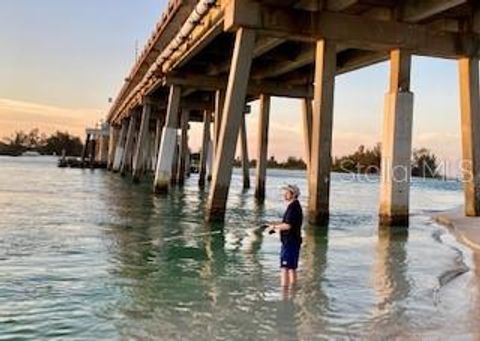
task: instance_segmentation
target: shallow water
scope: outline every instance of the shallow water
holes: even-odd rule
[[[334,173],[332,185],[332,215],[328,231],[305,226],[298,287],[285,293],[279,288],[278,267],[279,237],[257,235],[253,230],[266,220],[278,220],[284,208],[278,188],[285,182],[296,182],[305,193],[306,183],[303,172],[269,170],[266,204],[259,206],[254,203],[253,190],[242,192],[240,172],[235,172],[228,204],[229,208],[225,224],[206,225],[203,221],[207,193],[198,190],[195,175],[188,179],[185,188],[175,190],[167,197],[156,197],[151,194],[150,179],[137,187],[119,176],[102,171],[58,169],[53,158],[0,158],[0,339],[200,339],[322,339],[328,337],[349,338],[432,338],[457,337],[474,338],[480,336],[480,258],[461,245],[443,228],[429,219],[429,212],[458,206],[462,201],[461,184],[456,182],[415,181],[411,190],[412,223],[407,232],[390,232],[377,229],[378,179],[373,177],[369,182]]]

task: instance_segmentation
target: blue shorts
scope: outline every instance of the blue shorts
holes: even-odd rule
[[[280,255],[280,266],[281,268],[292,269],[297,269],[300,251],[300,244],[282,244]]]

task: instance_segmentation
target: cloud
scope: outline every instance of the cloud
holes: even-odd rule
[[[17,130],[29,130],[35,128],[39,128],[41,132],[50,133],[56,130],[68,131],[76,135],[83,137],[85,128],[93,125],[103,117],[103,113],[100,110],[91,108],[66,108],[49,105],[3,98],[0,98],[0,136],[8,136]]]

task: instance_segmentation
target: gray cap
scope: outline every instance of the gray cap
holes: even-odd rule
[[[299,197],[301,193],[300,190],[297,185],[293,184],[287,184],[281,187],[283,188],[281,189],[289,191],[296,197]]]

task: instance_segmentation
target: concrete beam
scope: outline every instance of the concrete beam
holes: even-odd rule
[[[257,38],[256,44],[253,55],[253,58],[257,58],[263,55],[285,42],[285,40],[278,38],[274,38],[267,36],[262,36]],[[209,69],[207,73],[209,76],[213,76],[218,75],[222,73],[228,72],[231,63],[227,62],[220,65],[213,66]]]
[[[404,21],[411,22],[418,22],[429,18],[463,4],[467,3],[467,0],[424,0],[420,1],[416,0],[407,0],[403,5],[401,12],[402,12],[401,16]]]
[[[279,82],[269,81],[258,81],[251,79],[247,87],[247,94],[257,97],[263,94],[267,94],[271,96],[297,98],[312,97],[312,88],[306,86],[292,85]],[[226,89],[228,81],[227,79],[220,77],[197,75],[188,74],[190,75],[185,75],[167,76],[165,80],[165,84],[174,84],[187,87],[187,86],[201,90],[205,90],[214,91],[220,89]]]
[[[409,192],[411,172],[413,105],[413,94],[410,90],[410,79],[411,55],[401,50],[392,50],[390,60],[390,89],[385,98],[385,107],[382,146],[382,151],[380,201],[380,208],[379,217],[381,226],[408,226],[409,220]]]
[[[331,163],[331,154],[333,119],[334,89],[335,81],[336,57],[336,47],[331,41],[319,40],[316,45],[315,87],[314,88],[314,103],[312,123],[312,146],[311,167],[309,177],[309,222],[315,225],[327,225],[329,218],[330,175]]]
[[[257,71],[252,73],[252,79],[258,79],[269,78],[281,75],[297,69],[309,64],[311,64],[314,59],[315,53],[314,49],[306,49],[298,54],[298,56],[292,60],[287,59],[278,63],[271,65],[263,67]]]
[[[261,95],[260,100],[260,110],[258,124],[258,146],[256,172],[256,183],[255,198],[259,201],[263,202],[265,198],[266,176],[268,153],[268,137],[269,125],[270,103],[270,97],[266,95]]]
[[[360,0],[330,0],[326,1],[326,9],[330,11],[341,11],[346,9],[360,2]]]
[[[236,33],[235,44],[227,89],[222,121],[218,152],[215,158],[213,173],[212,183],[209,195],[207,213],[207,220],[214,220],[218,219],[223,220],[225,212],[232,171],[232,162],[234,158],[236,142],[244,109],[248,83],[253,55],[253,51],[255,43],[255,31],[241,28]]]
[[[462,169],[464,178],[465,212],[467,216],[480,216],[480,100],[479,96],[480,92],[479,83],[479,58],[460,58],[459,63],[460,96],[461,104],[461,125],[463,158]]]
[[[450,32],[437,32],[418,24],[405,23],[373,19],[360,16],[333,12],[321,12],[314,16],[308,11],[296,10],[258,4],[247,9],[240,0],[232,0],[226,10],[225,30],[230,30],[240,26],[257,30],[260,34],[264,34],[279,38],[311,42],[319,39],[332,40],[349,47],[370,50],[389,50],[399,48],[407,50],[415,54],[438,57],[455,58],[462,56],[479,56],[479,34],[465,34]]]

